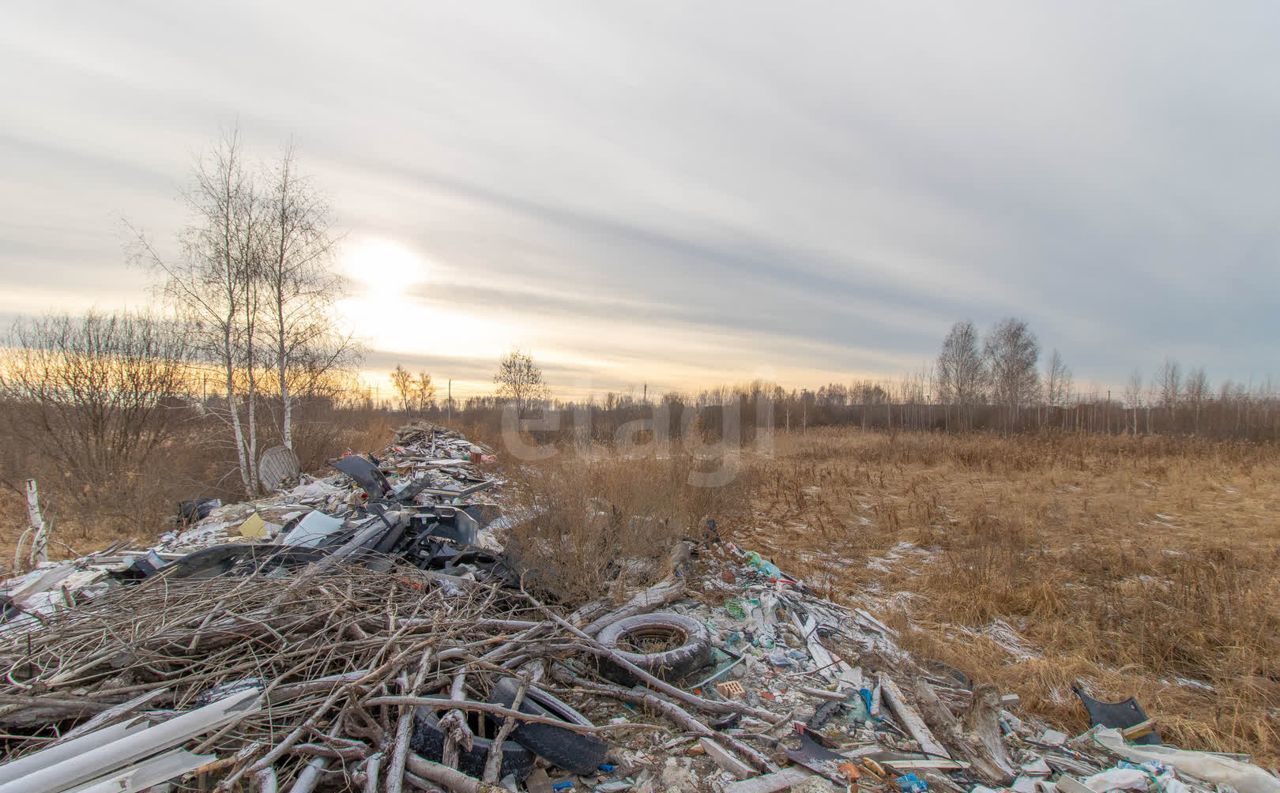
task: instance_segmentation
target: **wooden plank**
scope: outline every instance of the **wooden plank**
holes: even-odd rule
[[[727,772],[739,780],[746,779],[754,774],[755,770],[749,765],[736,757],[716,742],[706,737],[700,738],[700,744],[706,753],[722,770]]]
[[[951,755],[934,737],[920,716],[907,702],[901,691],[893,680],[884,673],[880,673],[878,677],[883,698],[895,716],[925,753],[936,756],[950,759]]]
[[[67,562],[51,568],[34,577],[28,583],[9,592],[8,596],[15,602],[20,602],[33,595],[52,589],[75,572],[77,568],[75,562]]]
[[[1122,735],[1126,741],[1132,741],[1152,733],[1155,729],[1156,719],[1149,719],[1131,726],[1122,730]]]
[[[843,701],[847,699],[847,695],[845,693],[810,687],[802,686],[798,686],[796,690],[808,695],[826,700],[835,701]]]
[[[927,769],[944,771],[965,770],[970,768],[970,764],[966,762],[942,759],[907,759],[893,760],[883,759],[878,761],[883,765],[897,771],[906,771]]]
[[[850,689],[857,690],[863,683],[861,669],[850,667],[849,664],[833,655],[821,644],[817,632],[817,621],[810,615],[806,615],[803,622],[793,609],[789,614],[793,624],[805,638],[810,655],[814,660],[821,674],[833,682],[840,683]]]

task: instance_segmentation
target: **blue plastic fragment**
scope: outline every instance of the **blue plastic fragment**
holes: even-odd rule
[[[569,780],[562,780],[552,784],[551,788],[556,791],[565,791],[573,789],[573,782]]]
[[[898,777],[896,780],[902,792],[903,793],[923,793],[929,790],[928,783],[913,773],[909,773]]]
[[[613,773],[616,769],[616,765],[607,763],[598,765],[598,770],[604,773]]]

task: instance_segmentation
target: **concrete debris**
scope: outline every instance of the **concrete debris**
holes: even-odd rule
[[[1100,793],[1155,789],[1167,793],[1280,793],[1276,778],[1242,758],[1131,743],[1121,731],[1098,726],[1074,738],[1017,709],[1020,701],[937,661],[914,658],[898,646],[896,633],[864,609],[836,605],[718,529],[671,549],[668,577],[646,590],[563,610],[527,590],[506,563],[503,543],[513,525],[492,451],[442,427],[419,422],[397,430],[393,444],[375,455],[342,457],[328,476],[296,475],[277,451],[279,490],[254,502],[224,505],[203,498],[182,503],[176,527],[151,548],[113,547],[80,559],[46,563],[0,588],[0,726],[7,738],[0,790],[133,790],[178,779],[197,789],[531,791],[770,793],[780,791]],[[1011,626],[993,632],[1008,646],[1025,652]]]

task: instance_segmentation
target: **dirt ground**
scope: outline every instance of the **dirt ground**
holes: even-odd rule
[[[1136,696],[1167,740],[1186,747],[1249,753],[1266,765],[1280,761],[1280,491],[1280,450],[1270,446],[1159,438],[942,436],[929,434],[873,434],[841,429],[779,436],[773,457],[755,462],[749,510],[729,521],[736,542],[770,556],[783,568],[847,603],[863,606],[901,631],[905,648],[962,669],[977,681],[989,681],[1021,696],[1023,707],[1073,731],[1088,725],[1070,686],[1079,679],[1101,698]]]

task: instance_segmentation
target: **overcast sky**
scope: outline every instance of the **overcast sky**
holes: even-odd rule
[[[1166,355],[1207,367],[1212,380],[1280,375],[1280,4],[1259,3],[906,3],[596,2],[575,3],[5,3],[0,12],[0,315],[136,305],[146,299],[147,275],[125,263],[123,217],[169,242],[187,219],[179,195],[195,157],[234,124],[257,156],[270,157],[293,135],[302,163],[329,195],[344,240],[339,265],[352,279],[342,315],[369,344],[371,371],[402,362],[470,388],[485,387],[499,355],[517,345],[545,363],[555,392],[689,388],[765,377],[798,386],[917,370],[933,357],[950,323],[968,317],[984,329],[1006,314],[1027,318],[1045,350],[1059,348],[1081,384],[1120,385],[1136,364],[1149,375]]]

